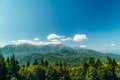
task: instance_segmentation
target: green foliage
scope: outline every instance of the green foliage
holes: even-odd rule
[[[120,80],[120,64],[117,63],[116,60],[111,58],[112,57],[107,57],[106,62],[106,64],[103,64],[100,59],[94,59],[94,57],[90,57],[88,62],[86,61],[81,65],[77,64],[80,66],[69,66],[67,62],[68,61],[63,60],[59,60],[54,62],[55,65],[51,65],[46,58],[42,58],[40,62],[40,64],[37,60],[37,59],[34,60],[33,65],[29,65],[33,63],[29,63],[31,62],[27,61],[26,65],[20,65],[18,61],[15,59],[15,55],[14,54],[10,57],[9,57],[5,60],[1,52],[0,57],[0,80]]]
[[[96,63],[95,64],[95,68],[98,68],[102,66],[102,63],[100,59],[97,59]]]
[[[107,64],[111,64],[112,63],[112,59],[109,57],[107,57],[106,65]]]
[[[33,65],[38,65],[37,59],[35,59],[33,63]]]
[[[28,60],[26,64],[27,67],[30,66],[30,62]]]
[[[16,76],[16,78],[19,78],[18,72],[20,68],[18,61],[16,60],[14,54],[9,58],[11,59],[8,58],[6,62],[7,66],[6,64],[7,68],[7,76],[9,80],[12,76]]]
[[[0,80],[6,80],[7,70],[5,63],[4,57],[3,56],[1,52],[0,53]]]
[[[86,75],[86,80],[99,80],[98,73],[97,75],[97,70],[95,68],[91,67],[90,66]]]
[[[112,64],[112,65],[114,69],[117,65],[117,63],[115,59],[113,59]]]
[[[95,62],[94,57],[90,57],[89,63],[89,67],[90,66],[94,67],[95,66]]]

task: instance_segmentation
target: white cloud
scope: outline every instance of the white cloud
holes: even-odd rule
[[[61,41],[68,41],[73,39],[69,37],[67,38],[61,39]]]
[[[12,44],[16,45],[25,44],[40,45],[44,45],[55,44],[61,44],[61,42],[60,41],[56,41],[44,42],[38,42],[30,40],[26,40],[20,39],[22,40],[12,41]]]
[[[51,34],[47,36],[48,41],[68,41],[72,40],[72,38],[59,35],[55,34]]]
[[[67,41],[73,41],[77,42],[87,39],[87,36],[84,34],[78,34],[74,35],[74,37],[73,38],[59,35],[55,34],[51,34],[47,36],[48,41],[39,41],[39,38],[36,38],[32,40],[22,39],[14,41],[12,41],[6,44],[7,43],[0,43],[0,47],[3,47],[9,44],[19,45],[20,44],[27,44],[38,45],[42,45],[55,44],[62,44],[62,42]],[[87,47],[82,45],[81,45],[81,47]],[[113,43],[112,46],[114,46]]]
[[[116,46],[116,44],[110,44],[111,47]]]
[[[82,41],[87,39],[87,36],[84,34],[75,34],[73,38],[73,41],[78,42]]]
[[[33,44],[34,41],[22,39],[16,41],[12,41],[12,43],[16,45],[28,43],[26,44]]]
[[[60,40],[56,39],[52,39],[51,42],[58,42]]]
[[[84,45],[80,45],[80,48],[86,48],[88,46]]]
[[[51,34],[47,36],[47,38],[49,41],[53,39],[60,39],[65,37],[66,36],[62,36],[54,34]]]
[[[0,42],[0,47],[4,47],[6,44],[2,42]]]
[[[39,38],[34,38],[36,39],[32,39],[35,41],[39,41]]]

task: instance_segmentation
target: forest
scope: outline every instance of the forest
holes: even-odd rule
[[[106,57],[106,63],[103,64],[99,58],[96,61],[93,56],[89,58],[89,61],[85,61],[82,65],[76,66],[68,66],[66,61],[55,61],[53,66],[52,66],[46,58],[43,58],[39,63],[36,58],[33,63],[32,63],[28,61],[27,60],[26,64],[19,64],[19,63],[16,59],[14,53],[13,55],[8,57],[7,56],[6,60],[2,54],[0,54],[0,80],[120,80],[120,64],[114,59],[110,57]]]

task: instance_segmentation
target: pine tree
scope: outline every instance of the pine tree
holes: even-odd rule
[[[45,58],[44,63],[44,64],[46,68],[49,64],[49,63]]]
[[[115,59],[113,59],[112,62],[112,75],[113,73],[112,78],[115,80],[119,79],[118,78],[116,74],[115,68],[117,65],[117,63]]]
[[[41,59],[41,64],[40,62],[41,66],[44,66],[44,59]]]
[[[112,65],[112,59],[109,57],[107,57],[106,65],[107,64]]]
[[[50,64],[49,63],[46,58],[42,59],[41,60],[41,66],[46,67]]]
[[[55,66],[59,66],[59,62],[57,61],[55,61]]]
[[[95,62],[94,57],[90,57],[89,62],[89,66],[95,67],[93,66],[95,66]]]
[[[0,80],[6,80],[7,71],[4,58],[0,49]]]
[[[80,72],[82,77],[81,76],[82,80],[86,80],[85,79],[88,69],[89,66],[87,62],[85,61],[83,65],[83,70],[84,71]]]
[[[87,62],[85,61],[83,65],[84,70],[87,71],[87,70],[89,66]]]
[[[67,62],[65,60],[63,63],[63,66],[67,67],[65,66],[67,66]]]
[[[100,80],[97,73],[97,70],[91,67],[91,69],[90,67],[86,75],[86,79],[84,80]]]
[[[117,65],[117,63],[115,59],[113,59],[112,62],[112,67],[114,67],[114,69]]]
[[[7,63],[11,62],[10,61],[9,56],[6,60]]]
[[[61,66],[63,66],[62,61],[59,61],[59,66],[63,67]]]
[[[38,65],[37,59],[35,59],[33,63],[33,65]]]
[[[13,76],[17,78],[19,78],[18,72],[20,68],[18,61],[15,59],[15,55],[13,54],[11,57],[7,67],[8,67],[8,77],[9,79]]]
[[[100,59],[97,59],[96,63],[95,64],[95,68],[97,68],[103,65],[102,64],[102,63]]]
[[[30,64],[29,59],[26,64],[27,67],[31,65]]]

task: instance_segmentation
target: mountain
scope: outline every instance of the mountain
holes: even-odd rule
[[[25,44],[21,44],[17,45],[8,45],[2,48],[1,49],[2,53],[5,55],[9,55],[14,53],[15,54],[24,54],[39,53],[43,54],[50,53],[81,53],[82,55],[82,53],[94,55],[99,55],[103,54],[101,53],[100,52],[88,49],[85,49],[77,47],[70,47],[63,44],[53,44],[45,45],[41,45],[37,46],[39,45]]]
[[[3,54],[4,55],[8,55],[8,56],[14,53],[16,55],[16,59],[22,64],[25,64],[28,60],[32,63],[35,59],[37,59],[39,63],[41,59],[45,58],[52,64],[54,64],[54,62],[59,60],[63,61],[67,61],[69,66],[74,65],[82,64],[84,61],[88,61],[90,57],[95,57],[95,59],[99,58],[103,61],[101,62],[105,62],[107,56],[109,56],[113,58],[116,58],[117,61],[120,61],[120,57],[119,55],[111,54],[104,54],[100,52],[93,50],[89,49],[85,49],[77,47],[73,47],[67,46],[63,44],[53,44],[45,45],[41,45],[37,46],[39,45],[24,44],[21,44],[17,45],[8,45],[2,48],[1,49],[1,50]]]
[[[28,54],[33,53],[43,53],[41,54],[50,53],[63,53],[67,52],[72,53],[73,51],[73,49],[72,48],[62,44],[53,44],[45,45],[41,45],[37,46],[39,45],[25,44],[21,44],[19,45],[8,45],[2,48],[1,49],[1,50],[5,55],[14,54],[12,53],[17,54],[23,54],[30,53]]]

